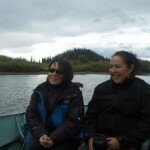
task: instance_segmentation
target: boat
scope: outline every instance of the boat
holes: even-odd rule
[[[27,134],[26,129],[25,113],[19,113],[17,114],[16,114],[0,116],[0,150],[23,150],[23,142],[24,144],[25,135]],[[142,144],[141,149],[142,150],[149,150],[150,148],[150,139],[148,139]],[[81,149],[79,147],[79,150],[86,150],[85,145],[84,147],[84,143]],[[87,108],[87,106],[85,106],[85,111]]]
[[[19,113],[17,114],[16,114],[0,116],[0,150],[21,150],[23,145],[23,140],[25,136],[25,134],[23,128],[26,123],[25,120],[25,113]]]

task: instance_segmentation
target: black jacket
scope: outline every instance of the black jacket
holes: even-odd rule
[[[26,111],[26,120],[30,131],[35,138],[38,139],[44,134],[46,134],[53,138],[56,144],[57,143],[62,142],[69,139],[74,138],[75,135],[81,128],[84,112],[83,105],[83,101],[82,94],[79,88],[73,83],[64,84],[55,86],[50,84],[48,81],[45,82],[37,86],[31,97],[31,100],[29,105]],[[62,102],[69,103],[69,108],[67,112],[65,120],[61,126],[57,128],[52,122],[52,113],[55,107],[61,103]],[[41,122],[40,113],[38,107],[39,101],[39,97],[36,92],[37,91],[43,93],[44,97],[44,102],[46,113],[46,121],[44,125],[42,121]]]
[[[120,146],[124,148],[133,146],[143,142],[146,138],[150,137],[150,85],[138,78],[135,78],[131,80],[127,80],[121,85],[116,85],[111,79],[103,83],[98,85],[95,89],[92,99],[88,105],[88,109],[85,116],[85,121],[84,126],[86,138],[94,137],[93,136],[98,133],[103,134],[107,136],[113,136],[117,137],[120,141]]]

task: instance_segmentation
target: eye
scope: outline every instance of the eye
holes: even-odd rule
[[[117,68],[121,68],[122,67],[118,65],[114,66]]]
[[[109,65],[109,68],[112,69],[113,67],[113,65]]]
[[[56,70],[53,68],[49,68],[49,72],[52,73],[54,73]]]

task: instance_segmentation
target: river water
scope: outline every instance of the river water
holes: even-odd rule
[[[30,97],[35,87],[39,84],[45,81],[47,75],[0,75],[0,115],[12,114],[17,113],[23,112],[25,111],[30,100]],[[102,82],[107,80],[108,78],[109,80],[109,75],[103,74],[85,74],[81,75],[75,75],[73,81],[76,82],[80,82],[84,85],[82,89],[81,87],[82,93],[83,91],[84,104],[88,104],[92,96],[95,86]],[[143,79],[148,83],[150,84],[150,76],[146,76],[142,75],[144,76],[137,76]]]

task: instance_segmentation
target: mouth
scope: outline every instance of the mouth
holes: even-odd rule
[[[51,80],[57,80],[57,78],[51,78]]]
[[[118,77],[120,75],[116,74],[112,74],[113,77]]]
[[[114,79],[118,79],[119,77],[119,75],[115,74],[117,75],[112,75],[113,80]]]

